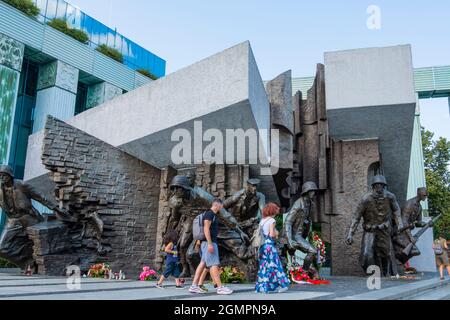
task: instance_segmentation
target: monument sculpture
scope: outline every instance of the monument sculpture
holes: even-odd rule
[[[161,239],[172,228],[180,234],[180,254],[184,277],[192,273],[198,256],[194,249],[191,231],[193,217],[210,207],[212,199],[217,197],[225,200],[220,222],[219,244],[223,265],[240,267],[250,280],[256,273],[251,263],[255,256],[250,243],[266,200],[280,204],[288,213],[282,232],[281,256],[292,255],[298,250],[306,254],[304,268],[309,271],[317,251],[307,241],[312,223],[320,229],[322,240],[330,245],[331,271],[333,275],[361,275],[360,263],[365,271],[368,265],[375,264],[381,267],[384,274],[395,274],[396,260],[405,261],[420,253],[415,245],[417,235],[412,238],[412,225],[422,227],[420,202],[425,198],[426,189],[420,190],[417,198],[409,200],[403,210],[403,219],[394,195],[386,190],[386,180],[378,174],[386,172],[393,181],[389,188],[404,201],[408,185],[406,168],[398,175],[395,167],[410,160],[410,134],[404,113],[398,111],[389,123],[398,131],[399,119],[404,120],[401,141],[407,141],[402,152],[391,153],[393,143],[376,125],[364,132],[362,111],[373,112],[374,108],[347,108],[345,104],[328,108],[328,93],[339,92],[338,80],[332,78],[332,70],[319,63],[311,88],[293,93],[292,73],[288,71],[263,85],[249,42],[245,42],[152,83],[83,113],[65,122],[49,116],[44,131],[30,137],[26,171],[31,171],[25,184],[14,180],[9,169],[1,174],[0,204],[9,219],[0,242],[1,256],[22,266],[35,261],[42,275],[62,275],[66,266],[77,265],[84,270],[94,263],[108,262],[113,269],[122,270],[131,276],[145,265],[158,267],[162,260],[158,253],[162,246]],[[179,142],[170,140],[175,129],[194,130],[197,119],[207,129],[260,130],[275,129],[279,130],[279,143],[267,134],[263,159],[271,160],[273,148],[279,151],[278,173],[266,176],[259,170],[267,164],[222,164],[206,152],[199,161],[194,148],[194,162],[175,163],[170,152]],[[56,216],[50,215],[47,222],[30,204],[31,198],[55,210]],[[11,201],[15,192],[23,195],[18,202]],[[361,240],[363,247],[347,245]],[[371,187],[371,191],[361,199],[360,194]],[[364,233],[357,229],[362,219]],[[176,91],[181,86],[190,90]],[[184,112],[186,105],[192,112]],[[34,162],[41,157],[42,164]],[[183,153],[183,158],[193,158]],[[224,70],[223,65],[233,66]]]
[[[441,216],[434,217],[429,223],[424,222],[422,216],[422,207],[421,202],[426,200],[428,196],[428,192],[427,188],[423,187],[417,189],[417,196],[406,201],[402,209],[402,213],[403,229],[395,225],[393,240],[395,255],[399,263],[398,263],[400,271],[403,272],[405,264],[412,258],[421,254],[421,253],[416,244],[421,235],[429,228],[433,227],[434,224]],[[414,235],[413,236],[412,231],[417,228],[421,228],[423,229]]]
[[[196,257],[198,253],[194,251],[195,246],[195,242],[192,237],[192,223],[197,213],[191,211],[187,214],[181,215],[180,209],[186,204],[205,209],[212,205],[214,196],[209,193],[202,188],[192,184],[192,180],[187,176],[175,176],[172,181],[170,188],[172,192],[169,202],[171,213],[169,217],[168,230],[176,230],[179,234],[179,242],[178,246],[180,253],[180,261],[183,267],[181,277],[186,277],[192,274],[192,270],[195,270]],[[249,249],[249,237],[242,229],[234,216],[223,208],[218,214],[219,220],[219,232],[218,237],[219,245],[235,255],[242,260],[247,260],[251,257],[251,253]]]
[[[394,194],[386,190],[387,183],[385,177],[381,175],[374,176],[372,184],[372,191],[365,194],[360,201],[354,214],[346,242],[350,246],[353,242],[353,236],[356,231],[362,218],[364,232],[361,246],[360,263],[365,273],[370,265],[377,265],[384,276],[393,275],[397,275],[397,267],[393,256],[392,238],[392,223],[391,218],[395,220],[398,227],[403,229],[403,222],[401,216],[401,210]]]
[[[235,193],[224,201],[224,209],[229,210],[237,220],[241,228],[245,233],[247,235],[252,235],[254,232],[262,216],[262,211],[265,206],[265,195],[257,191],[257,188],[260,183],[260,179],[248,179],[246,183],[246,187]]]
[[[285,260],[286,254],[289,254],[291,257],[295,255],[296,249],[306,254],[303,265],[304,270],[310,273],[310,276],[315,276],[315,271],[310,268],[317,254],[317,250],[309,243],[308,238],[312,225],[312,213],[315,209],[314,200],[318,189],[316,184],[313,182],[306,182],[303,186],[301,196],[294,204],[287,214],[284,224],[280,239],[282,260]],[[284,265],[286,265],[286,261],[284,261]]]
[[[0,237],[0,257],[8,260],[23,268],[30,266],[34,266],[33,251],[33,242],[29,238],[27,232],[27,228],[43,222],[45,218],[32,206],[31,200],[34,200],[54,211],[60,220],[71,221],[73,220],[63,211],[58,208],[56,204],[49,200],[43,195],[39,194],[31,185],[15,179],[12,170],[9,166],[3,165],[0,168],[0,207],[5,213],[7,217],[6,225]]]

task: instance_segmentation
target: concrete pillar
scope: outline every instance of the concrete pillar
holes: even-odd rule
[[[40,66],[37,87],[37,94],[33,128],[33,133],[42,130],[45,126],[47,115],[51,115],[62,120],[69,119],[75,115],[76,96],[78,84],[79,70],[61,61],[54,61],[47,64]]]
[[[23,60],[24,51],[25,45],[0,33],[0,164],[7,164],[9,159],[10,148],[16,104],[19,83]],[[0,209],[0,232],[3,228],[5,217]]]
[[[95,107],[115,98],[123,94],[123,90],[122,89],[111,84],[106,82],[102,82],[97,84],[92,85],[88,88],[87,99],[86,105],[87,109]]]

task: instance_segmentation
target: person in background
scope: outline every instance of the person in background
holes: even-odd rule
[[[217,243],[218,227],[219,222],[218,221],[217,215],[223,207],[223,201],[217,198],[213,200],[211,209],[206,212],[203,217],[204,234],[205,234],[206,241],[202,241],[201,246],[201,262],[197,268],[193,282],[188,292],[202,294],[207,292],[200,288],[198,284],[205,268],[208,268],[214,283],[217,284],[217,294],[222,295],[228,295],[234,292],[232,290],[222,285],[220,278],[219,269],[220,263],[218,247]]]
[[[449,275],[450,275],[450,269],[449,258],[447,253],[448,247],[446,239],[442,237],[442,234],[439,238],[434,241],[433,245],[433,249],[435,253],[436,261],[437,265],[439,269],[440,277],[441,280],[444,280],[444,268],[446,268]]]
[[[276,220],[273,218],[280,213],[280,209],[275,203],[268,203],[263,210],[263,217],[258,227],[261,229],[264,236],[264,243],[259,250],[259,268],[255,290],[258,293],[284,292],[288,290],[290,282],[284,271],[276,246],[275,242],[279,235],[279,233],[276,229]]]
[[[176,243],[178,242],[178,235],[174,230],[170,230],[166,235],[164,241],[165,248],[164,251],[166,253],[165,264],[165,271],[156,285],[157,288],[164,289],[163,283],[165,279],[169,278],[171,275],[175,277],[176,289],[183,289],[183,285],[179,278],[181,272],[180,270],[178,254],[177,247]]]

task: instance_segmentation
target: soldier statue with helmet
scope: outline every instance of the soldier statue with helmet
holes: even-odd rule
[[[202,188],[195,185],[192,175],[179,175],[174,177],[170,185],[171,195],[169,201],[169,205],[171,212],[167,226],[167,230],[172,229],[176,230],[179,235],[179,241],[178,246],[180,254],[180,262],[183,268],[181,277],[187,277],[195,271],[195,261],[198,254],[195,252],[195,242],[192,236],[192,224],[195,216],[201,212],[193,210],[184,210],[182,215],[181,209],[186,206],[194,208],[201,208],[208,209],[212,204],[215,197]],[[221,209],[218,214],[219,222],[219,232],[218,239],[220,245],[237,256],[240,260],[247,260],[251,257],[250,250],[248,245],[249,239],[248,235],[243,231],[235,217],[225,209]]]
[[[280,239],[281,251],[281,256],[285,265],[286,265],[286,256],[288,253],[291,257],[295,256],[295,252],[298,250],[306,254],[303,265],[303,270],[309,273],[311,277],[316,277],[316,271],[311,266],[314,260],[317,256],[317,250],[309,243],[308,238],[312,224],[311,219],[312,213],[315,208],[314,199],[318,190],[317,185],[313,182],[308,181],[303,186],[301,196],[287,213]]]
[[[14,179],[13,171],[9,166],[0,165],[0,207],[7,216],[6,224],[0,237],[0,257],[12,262],[23,269],[28,267],[34,265],[33,252],[33,243],[29,238],[27,232],[27,228],[42,222],[46,219],[33,206],[31,201],[34,200],[54,211],[59,219],[63,221],[72,221],[68,214],[58,208],[57,205],[39,193],[27,183]]]
[[[363,236],[360,257],[360,263],[365,273],[369,266],[378,266],[384,276],[392,275],[396,275],[397,269],[392,244],[392,219],[394,219],[399,229],[403,229],[403,224],[400,207],[394,194],[386,190],[387,183],[385,176],[378,175],[373,178],[372,184],[372,190],[366,193],[360,201],[354,214],[346,242],[350,246],[353,242],[353,237],[362,218],[363,221]]]

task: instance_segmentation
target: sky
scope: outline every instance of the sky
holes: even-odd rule
[[[171,73],[248,39],[251,44],[262,78],[270,79],[287,70],[291,70],[294,77],[313,76],[317,64],[323,62],[323,53],[328,51],[407,44],[412,45],[414,67],[450,65],[450,0],[421,1],[417,0],[348,0],[344,1],[262,0],[120,0],[68,0],[83,11],[129,38],[167,61],[166,74]],[[421,100],[422,125],[439,135],[450,139],[450,114],[448,99]],[[366,11],[373,4],[380,9],[380,29],[368,29],[367,22],[371,14]]]

